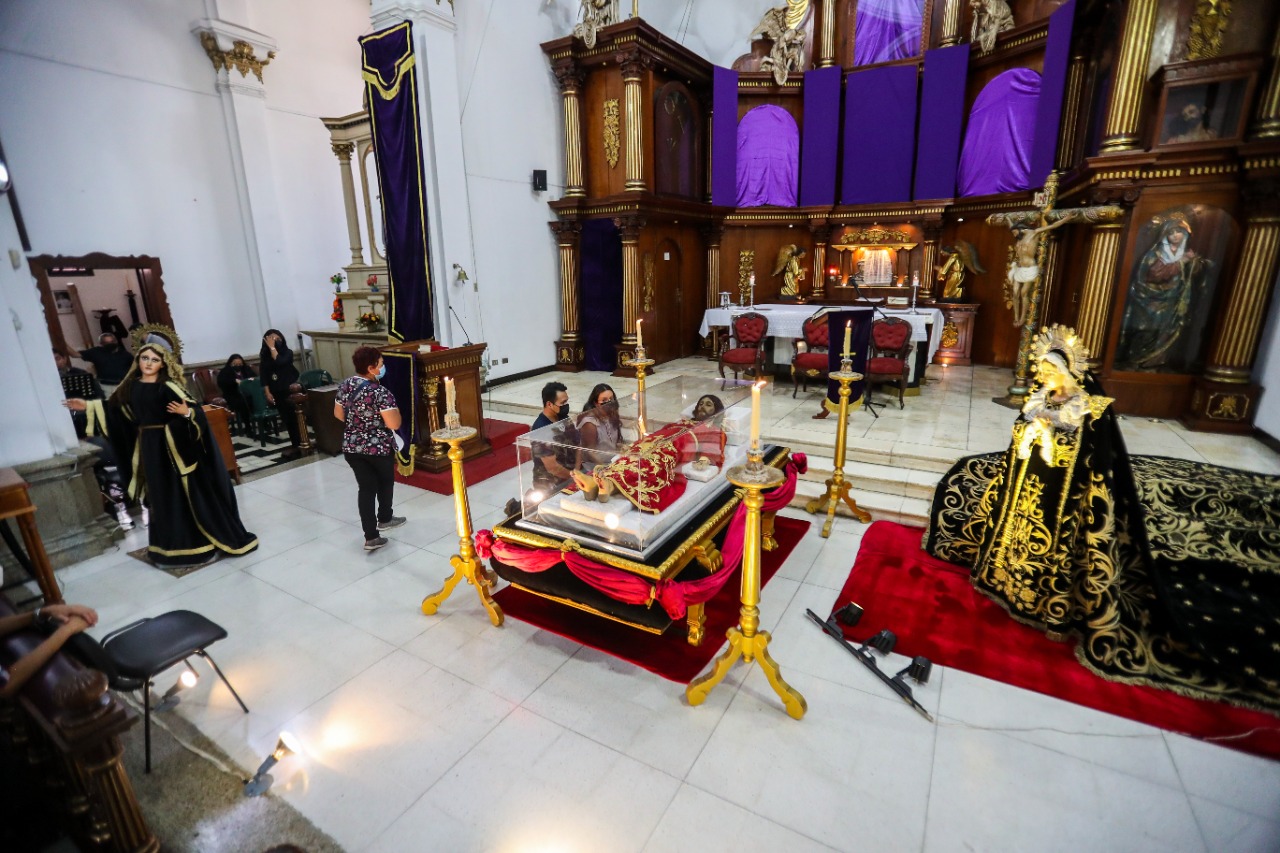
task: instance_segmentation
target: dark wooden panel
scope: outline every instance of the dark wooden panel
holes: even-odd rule
[[[623,192],[625,183],[625,101],[621,73],[615,65],[595,70],[588,75],[583,88],[581,124],[583,136],[582,145],[586,191],[589,197],[607,196]],[[619,146],[617,164],[611,168],[606,158],[604,143],[604,103],[610,99],[617,99],[619,114]]]
[[[945,230],[939,244],[944,245],[955,239],[965,239],[976,247],[978,257],[986,272],[981,274],[967,274],[965,281],[965,301],[981,305],[974,323],[972,358],[975,364],[1013,368],[1015,363],[1020,332],[1013,325],[1013,313],[1004,303],[1003,286],[1006,274],[1008,252],[1014,242],[1010,229],[986,225],[980,215],[950,224]]]

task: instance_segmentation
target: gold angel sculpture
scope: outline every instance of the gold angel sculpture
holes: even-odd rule
[[[794,244],[786,244],[779,250],[772,275],[776,277],[782,274],[783,284],[780,294],[782,297],[794,299],[800,297],[799,282],[805,277],[805,271],[798,260],[805,255],[805,250]]]
[[[942,283],[942,298],[951,301],[960,301],[963,297],[966,272],[983,275],[986,271],[978,259],[976,249],[970,242],[963,240],[956,240],[953,244],[942,247],[941,251],[946,257],[945,263],[936,268],[936,280]]]

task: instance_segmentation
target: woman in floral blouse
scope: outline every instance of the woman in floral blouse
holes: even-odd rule
[[[396,442],[394,431],[401,426],[401,415],[394,396],[377,381],[386,373],[381,353],[374,347],[359,347],[351,357],[357,374],[344,380],[337,391],[334,416],[345,423],[342,446],[344,457],[354,472],[358,486],[358,508],[364,532],[366,552],[386,546],[388,540],[379,533],[405,523],[406,518],[394,516],[392,512]]]

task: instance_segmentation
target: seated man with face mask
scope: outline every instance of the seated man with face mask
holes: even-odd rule
[[[544,497],[553,493],[572,479],[572,470],[575,466],[575,459],[568,457],[568,448],[557,444],[534,443],[533,447],[533,477],[535,489],[541,492]],[[546,384],[541,391],[543,409],[531,426],[532,432],[563,421],[562,428],[571,429],[573,425],[567,421],[569,413],[569,399],[566,385],[553,381]]]

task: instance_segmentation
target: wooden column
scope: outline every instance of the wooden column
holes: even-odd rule
[[[645,221],[639,216],[631,215],[614,219],[614,223],[621,233],[623,269],[623,334],[621,343],[616,345],[618,351],[615,375],[634,376],[634,369],[628,365],[633,358],[636,342],[636,322],[640,315],[641,291],[642,284],[640,264],[639,237]]]
[[[722,241],[725,229],[721,224],[702,226],[701,231],[706,248],[706,292],[707,308],[718,307],[720,302],[721,278],[720,255]]]
[[[1052,231],[1043,235],[1043,254],[1044,260],[1042,268],[1041,290],[1036,321],[1036,329],[1048,324],[1047,312],[1053,304],[1054,294],[1060,279],[1061,265],[1061,231]]]
[[[1119,254],[1122,223],[1104,223],[1093,226],[1088,264],[1082,289],[1077,329],[1078,334],[1090,353],[1089,362],[1091,369],[1096,369],[1101,364],[1107,323],[1112,307],[1117,262]]]
[[[945,0],[942,30],[939,46],[944,47],[960,43],[960,25],[961,13],[964,0]]]
[[[922,267],[920,271],[921,285],[917,298],[926,299],[941,297],[942,293],[934,294],[934,288],[937,283],[937,263],[938,244],[941,233],[941,223],[923,228],[922,255]]]
[[[581,89],[584,79],[584,74],[571,59],[558,62],[553,68],[562,96],[565,138],[565,197],[585,197],[585,186],[582,153],[581,110]]]
[[[816,67],[823,68],[836,65],[835,54],[835,0],[822,0],[820,41],[819,54]]]
[[[562,327],[561,337],[556,342],[556,367],[560,370],[575,372],[581,370],[585,356],[579,328],[580,322],[579,295],[579,253],[581,226],[579,222],[566,220],[548,223],[556,237],[559,256]]]
[[[1129,0],[1126,9],[1119,56],[1116,65],[1105,121],[1101,154],[1130,150],[1140,147],[1139,134],[1142,104],[1154,30],[1158,0]]]
[[[831,233],[831,227],[827,223],[817,224],[811,223],[809,229],[814,241],[813,259],[811,277],[812,288],[809,298],[815,301],[825,300],[826,272],[826,253]]]
[[[351,160],[355,145],[349,142],[335,142],[330,144],[333,153],[337,156],[339,163],[344,205],[351,252],[351,266],[364,264],[357,211],[356,196],[351,164]]]
[[[624,139],[626,176],[624,190],[630,192],[641,192],[646,190],[644,159],[643,134],[644,115],[642,81],[650,60],[638,50],[619,52],[617,58],[622,68],[624,87]]]
[[[1070,170],[1079,154],[1079,142],[1081,119],[1081,101],[1084,85],[1087,57],[1082,53],[1072,56],[1069,68],[1062,115],[1063,119],[1056,158],[1056,170],[1064,172]]]
[[[1278,28],[1271,50],[1271,67],[1266,86],[1259,100],[1251,135],[1259,139],[1280,137],[1280,28]]]

